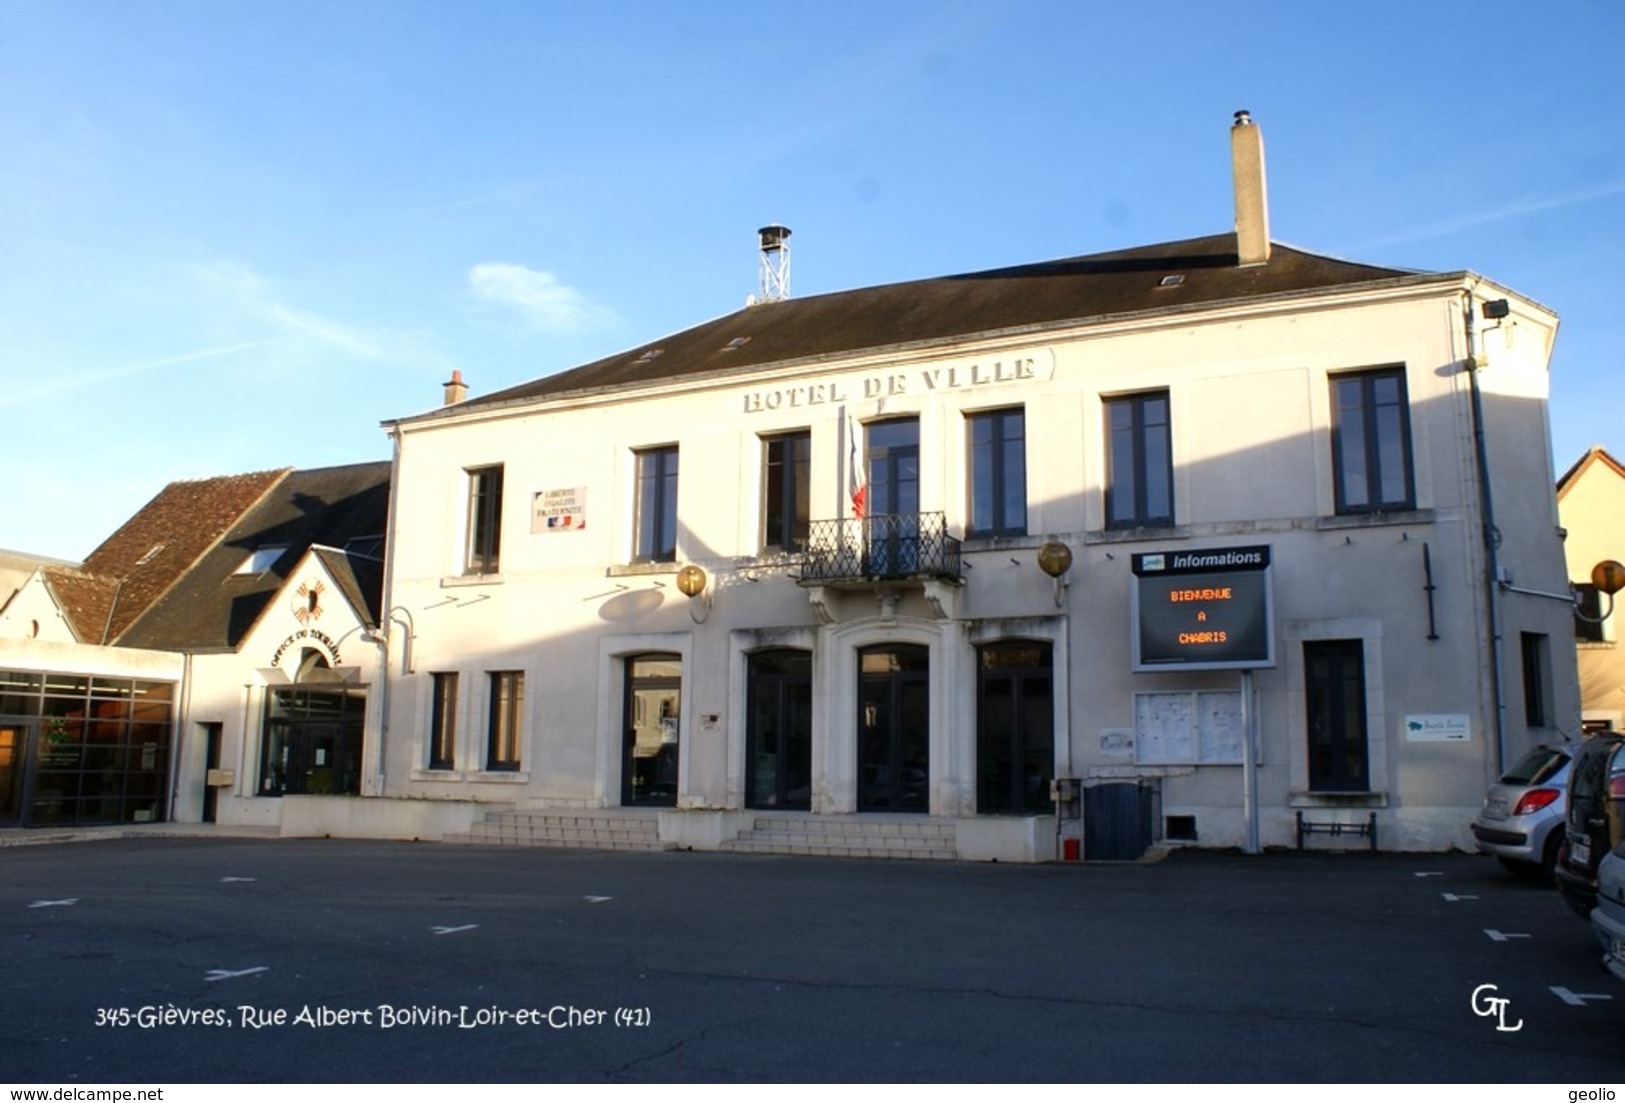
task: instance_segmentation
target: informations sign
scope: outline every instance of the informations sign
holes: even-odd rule
[[[1181,669],[1244,669],[1274,666],[1271,624],[1270,549],[1268,545],[1134,554],[1131,566],[1136,579],[1133,595],[1133,670],[1138,671]]]

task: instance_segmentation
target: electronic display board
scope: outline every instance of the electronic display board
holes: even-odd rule
[[[1176,668],[1203,670],[1260,668],[1274,666],[1269,545],[1137,553],[1131,558],[1135,582],[1133,590],[1132,643],[1133,670],[1142,672]]]

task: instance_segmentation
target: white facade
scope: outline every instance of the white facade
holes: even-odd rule
[[[1582,614],[1593,618],[1577,641],[1577,657],[1583,718],[1587,726],[1625,731],[1625,657],[1617,647],[1621,610],[1617,596],[1612,600],[1597,593],[1591,581],[1595,565],[1625,556],[1625,470],[1602,448],[1592,448],[1566,475],[1558,487],[1559,511],[1567,535],[1564,546],[1570,582],[1586,595],[1581,607]]]
[[[752,654],[785,648],[810,660],[806,807],[813,818],[922,803],[927,818],[979,823],[986,769],[978,648],[1004,640],[1048,644],[1051,689],[1025,699],[1047,704],[1054,737],[1047,776],[1146,781],[1155,795],[1155,831],[1223,847],[1246,843],[1249,817],[1234,718],[1242,714],[1239,672],[1130,669],[1132,555],[1267,545],[1272,563],[1274,664],[1253,671],[1259,842],[1291,846],[1297,810],[1318,822],[1377,814],[1383,848],[1469,846],[1466,826],[1498,764],[1577,717],[1568,607],[1546,595],[1567,590],[1546,435],[1547,363],[1556,320],[1547,310],[1468,274],[1416,277],[1051,324],[484,404],[476,401],[390,424],[398,450],[388,588],[392,674],[382,792],[397,797],[593,809],[640,801],[628,779],[648,771],[652,796],[709,828],[670,828],[686,837],[727,837],[752,799]],[[799,558],[769,547],[769,442],[805,432],[810,520],[849,518],[854,473],[873,481],[877,428],[916,422],[918,494],[893,512],[940,513],[963,544],[962,570],[932,577],[808,584]],[[1112,525],[1112,412],[1141,395],[1166,398],[1173,518]],[[978,414],[1019,411],[1025,520],[1016,534],[968,534],[979,496],[969,433]],[[1364,377],[1399,386],[1403,405],[1365,433],[1372,448],[1409,447],[1378,460],[1382,478],[1408,479],[1399,508],[1349,509],[1353,426],[1335,407],[1338,383]],[[904,646],[923,709],[925,746],[864,751],[865,651]],[[677,697],[661,709],[668,755],[636,732],[641,696],[628,695],[636,656],[656,656]],[[1339,715],[1338,770],[1316,761],[1309,728],[1327,716],[1326,656],[1360,705]],[[1476,354],[1499,583],[1490,586],[1469,363]],[[1038,547],[1064,542],[1074,561],[1058,585],[1034,566]],[[675,550],[664,548],[649,516],[675,481]],[[876,781],[875,754],[900,772],[924,769],[923,794]],[[1466,306],[1505,298],[1511,314],[1492,327],[1463,319]],[[1186,709],[1218,714],[1219,736],[1175,730]],[[705,591],[691,600],[678,593],[677,570],[690,563],[706,572]],[[454,703],[436,719],[436,675],[455,675]],[[500,528],[471,500],[500,486]],[[492,703],[521,688],[517,710]]]

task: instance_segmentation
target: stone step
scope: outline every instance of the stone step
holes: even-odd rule
[[[615,812],[522,810],[504,810],[489,812],[483,822],[472,825],[469,832],[445,835],[441,841],[456,844],[610,850],[634,850],[655,851],[673,848],[660,840],[658,819],[653,816]]]
[[[802,815],[765,814],[754,817],[752,826],[736,839],[722,843],[721,849],[729,852],[923,860],[953,860],[958,858],[955,825],[921,818],[833,817]]]
[[[845,843],[792,843],[751,838],[742,838],[722,843],[720,849],[725,852],[787,855],[915,860],[956,860],[958,852],[950,847],[897,848],[874,844],[861,845],[871,841],[858,839]]]

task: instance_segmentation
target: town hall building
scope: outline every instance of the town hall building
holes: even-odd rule
[[[454,378],[442,407],[386,423],[395,454],[380,629],[390,683],[360,769],[387,812],[309,805],[301,822],[339,834],[359,814],[378,832],[540,842],[569,826],[638,845],[1031,860],[1114,852],[1119,825],[1135,836],[1218,846],[1292,846],[1302,823],[1374,830],[1384,849],[1462,847],[1487,780],[1532,742],[1566,733],[1578,716],[1567,578],[1552,489],[1547,400],[1554,313],[1473,272],[1419,273],[1332,259],[1269,239],[1260,130],[1243,112],[1233,126],[1236,232],[1107,253],[800,298],[787,294],[788,229],[761,230],[762,294],[751,306],[591,364],[474,397]]]

